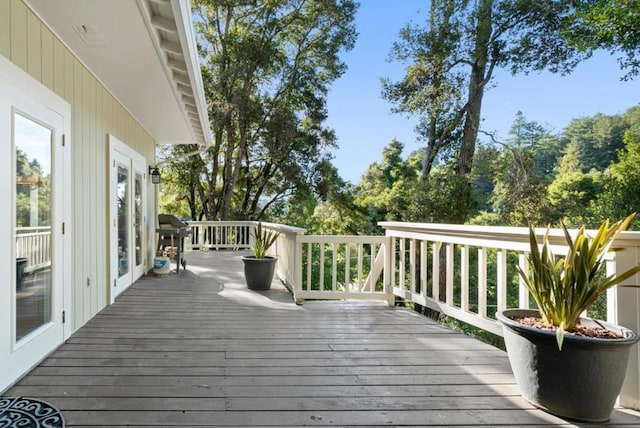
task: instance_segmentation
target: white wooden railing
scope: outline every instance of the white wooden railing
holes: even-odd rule
[[[297,249],[296,280],[292,289],[297,302],[307,299],[352,299],[389,301],[392,296],[388,287],[389,280],[385,280],[386,267],[389,263],[388,240],[385,236],[320,236],[304,235],[297,238]]]
[[[380,222],[386,236],[307,236],[304,229],[263,222],[263,227],[280,231],[281,235],[271,252],[279,257],[276,273],[281,280],[289,288],[298,302],[310,299],[377,299],[393,304],[397,298],[421,305],[501,336],[503,331],[495,319],[496,312],[509,306],[528,308],[531,304],[528,292],[520,281],[515,269],[518,263],[526,269],[529,236],[526,228],[387,222]],[[617,287],[607,293],[607,320],[640,332],[640,293],[637,288]],[[624,232],[614,245],[618,249],[607,261],[608,274],[621,272],[640,262],[640,232]],[[640,351],[636,345],[632,350],[627,378],[620,397],[620,405],[640,409]],[[557,255],[566,252],[563,232],[557,229],[550,232],[552,248]],[[243,233],[233,232],[232,236],[250,236],[256,222],[226,222]],[[191,223],[193,230],[225,227],[225,222],[197,222]],[[252,241],[234,241],[231,247],[248,249]],[[639,285],[640,281],[636,277],[628,280],[626,285]],[[208,236],[225,236],[223,232],[215,230]],[[539,237],[545,230],[539,229]]]
[[[51,265],[51,226],[45,226],[43,227],[21,227],[16,229],[16,259],[26,258],[25,272],[29,272],[48,267]]]
[[[389,274],[394,295],[433,309],[501,336],[503,331],[493,318],[494,313],[507,305],[528,308],[530,303],[528,292],[515,271],[515,265],[519,263],[526,269],[528,249],[528,229],[522,228],[382,222],[381,225],[392,240],[393,260]],[[640,292],[638,288],[619,286],[607,291],[607,320],[636,331],[640,331]],[[607,262],[608,274],[624,271],[640,262],[640,232],[624,232],[614,245],[617,251],[611,254]],[[619,399],[619,405],[640,410],[640,348],[636,344],[632,349],[626,377]],[[562,230],[555,229],[550,232],[552,250],[557,254],[567,253]],[[622,285],[636,286],[640,284],[636,274]],[[541,229],[536,232],[541,237],[545,231]],[[469,268],[476,265],[476,273]]]
[[[262,223],[262,227],[266,230],[272,230],[280,233],[279,237],[275,244],[269,249],[268,254],[272,256],[278,256],[278,261],[276,267],[276,276],[291,290],[295,289],[296,279],[296,267],[298,259],[297,242],[298,238],[304,234],[306,230],[301,228],[271,223]],[[258,222],[251,222],[251,243],[253,243],[255,228]]]
[[[218,249],[246,249],[250,247],[250,233],[252,226],[252,222],[234,221],[217,222],[215,221],[188,221],[191,231],[190,237],[185,240],[185,250]]]
[[[281,236],[269,252],[278,256],[277,275],[291,290],[297,300],[318,299],[376,299],[391,302],[398,298],[422,305],[498,335],[502,334],[494,315],[499,310],[511,306],[530,308],[529,294],[516,273],[515,267],[518,263],[526,269],[529,241],[528,228],[389,222],[381,222],[380,226],[385,230],[385,236],[344,236],[306,235],[305,229],[272,223],[263,223],[263,228],[279,231]],[[186,249],[247,249],[251,247],[256,221],[215,222],[189,222],[192,232]],[[640,262],[640,232],[624,232],[616,243],[617,252],[612,254],[607,266],[610,273]],[[620,322],[619,308],[622,303],[616,296],[628,291],[619,287],[608,294],[608,321]],[[566,251],[563,232],[558,229],[550,232],[552,248],[558,255]],[[537,232],[542,236],[544,228]]]
[[[502,330],[495,320],[495,312],[510,307],[529,308],[531,304],[528,291],[518,276],[515,268],[518,263],[526,270],[529,245],[529,230],[525,228],[382,222],[382,226],[390,238],[394,257],[390,272],[391,288],[396,296],[446,314],[472,325],[500,335]],[[618,269],[624,269],[632,261],[622,262],[628,253],[640,245],[640,232],[626,232],[615,246],[622,251],[612,254],[607,263],[608,270],[613,273]],[[564,243],[564,233],[560,230],[551,230],[550,237],[553,251],[557,254],[566,253],[567,249]],[[616,305],[613,301],[608,304],[609,318],[616,318],[610,309]],[[540,229],[536,232],[541,237],[546,230]]]

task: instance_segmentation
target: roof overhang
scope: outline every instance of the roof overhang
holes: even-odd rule
[[[189,0],[25,0],[30,7],[96,77],[145,128],[159,144],[189,144],[210,145],[211,139],[202,80],[193,30]]]

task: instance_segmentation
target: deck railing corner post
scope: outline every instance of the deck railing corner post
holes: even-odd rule
[[[636,274],[619,286],[607,290],[607,320],[630,329],[636,332],[640,332],[640,288],[635,287],[640,285],[640,274]],[[619,396],[619,404],[624,407],[640,410],[640,346],[636,343],[631,349],[624,383]],[[616,252],[614,261],[607,263],[607,274],[624,271],[640,263],[640,241],[636,246],[628,247],[621,251]],[[627,284],[631,287],[623,287]]]
[[[303,254],[302,250],[303,246],[298,238],[300,235],[296,234],[294,240],[294,247],[295,249],[293,257],[294,275],[293,280],[293,284],[291,284],[291,289],[293,294],[294,302],[297,304],[302,304],[302,299],[299,298],[300,292],[302,289],[302,278]]]
[[[394,237],[387,235],[387,239],[383,245],[384,247],[384,268],[383,279],[385,291],[387,299],[387,304],[390,306],[395,306],[395,297],[392,285],[391,280],[393,273],[392,274],[393,241]]]

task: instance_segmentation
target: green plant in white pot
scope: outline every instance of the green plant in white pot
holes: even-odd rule
[[[253,235],[254,239],[251,247],[252,255],[243,257],[245,280],[249,289],[258,290],[266,290],[270,288],[273,278],[277,261],[277,257],[267,255],[269,250],[275,243],[280,235],[278,231],[263,228],[262,223],[259,221]]]
[[[563,224],[564,237],[569,250],[563,258],[552,253],[548,227],[540,247],[534,228],[530,226],[529,272],[516,267],[537,306],[537,310],[509,309],[497,313],[497,318],[503,325],[505,343],[513,371],[523,396],[535,405],[559,416],[584,421],[601,422],[609,419],[624,379],[630,347],[640,339],[637,334],[625,328],[582,316],[598,297],[608,289],[625,281],[640,271],[640,265],[615,275],[606,276],[605,258],[619,234],[625,230],[634,218],[634,214],[612,224],[607,220],[602,223],[594,236],[589,236],[583,225],[573,237]]]

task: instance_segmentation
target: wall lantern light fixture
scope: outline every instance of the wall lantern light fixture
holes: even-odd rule
[[[158,168],[156,167],[149,166],[149,174],[151,178],[151,182],[154,184],[159,184],[161,180],[161,176]]]

